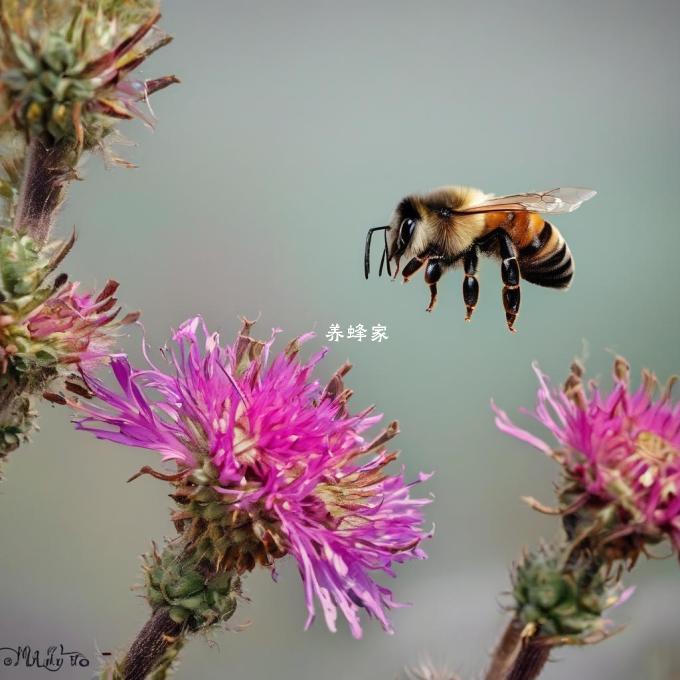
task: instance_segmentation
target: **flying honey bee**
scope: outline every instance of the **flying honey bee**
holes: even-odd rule
[[[369,276],[371,239],[374,232],[383,230],[384,246],[379,275],[386,264],[388,276],[392,276],[390,263],[395,262],[394,279],[398,274],[402,259],[407,260],[401,274],[406,282],[421,268],[425,268],[424,278],[430,289],[431,299],[426,311],[432,311],[437,300],[437,283],[445,271],[462,264],[464,270],[463,297],[467,312],[464,320],[469,321],[478,301],[479,285],[477,277],[478,258],[481,254],[501,259],[502,298],[509,330],[515,332],[514,325],[520,306],[520,277],[533,284],[565,290],[570,284],[575,269],[569,247],[556,227],[542,218],[541,214],[571,213],[596,194],[593,190],[578,188],[559,188],[547,191],[495,197],[474,188],[452,186],[438,189],[426,194],[408,196],[399,203],[389,225],[370,229],[367,235],[364,260],[365,276]]]

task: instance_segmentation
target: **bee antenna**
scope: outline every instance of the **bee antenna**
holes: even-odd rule
[[[364,262],[365,278],[368,279],[370,271],[370,253],[371,241],[373,232],[380,230],[387,230],[391,227],[388,224],[387,226],[375,227],[368,230],[366,241]]]
[[[386,252],[384,249],[383,251],[380,263],[379,272],[378,276],[381,277],[382,275],[386,257]]]
[[[386,229],[384,232],[384,254],[386,259],[386,263],[388,278],[392,276],[391,272],[390,261],[389,248],[387,239],[387,235],[388,231]]]

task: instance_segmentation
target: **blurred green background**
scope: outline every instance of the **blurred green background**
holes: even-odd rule
[[[663,379],[680,369],[678,295],[680,149],[678,81],[680,6],[675,0],[412,2],[166,1],[162,26],[177,39],[148,63],[145,76],[176,72],[184,83],[153,98],[159,123],[153,136],[138,126],[122,127],[141,146],[122,151],[141,168],[105,170],[97,157],[88,162],[60,218],[61,236],[75,224],[81,237],[67,265],[71,277],[90,285],[116,277],[128,308],[142,308],[148,341],[158,348],[183,318],[199,313],[229,340],[239,327],[237,315],[261,316],[260,332],[281,325],[291,336],[315,328],[321,345],[330,324],[386,324],[388,343],[333,343],[322,378],[349,356],[355,366],[349,377],[357,408],[372,403],[403,426],[398,442],[409,476],[434,469],[437,475],[419,491],[436,497],[427,514],[437,527],[427,562],[406,565],[393,584],[397,598],[414,606],[394,612],[395,636],[386,636],[375,622],[366,622],[364,639],[355,642],[344,627],[333,636],[320,621],[304,633],[304,599],[295,564],[286,560],[277,585],[263,571],[245,581],[252,602],[243,602],[232,624],[253,623],[246,630],[193,641],[186,650],[177,678],[294,679],[326,677],[340,680],[394,678],[426,654],[471,679],[479,673],[504,622],[501,593],[508,588],[507,570],[524,546],[555,535],[557,522],[528,510],[518,498],[530,494],[550,503],[557,467],[538,453],[496,432],[489,406],[492,397],[510,413],[535,401],[531,360],[561,381],[573,356],[587,350],[589,374],[608,381],[613,352],[625,354],[637,372],[647,365]],[[71,430],[67,410],[44,408],[42,427],[33,444],[13,455],[0,494],[2,517],[0,646],[64,644],[95,659],[97,649],[115,651],[133,638],[146,616],[146,604],[129,588],[140,579],[138,555],[172,532],[166,486],[148,477],[124,484],[143,464],[159,465],[154,453],[118,448]],[[459,271],[443,278],[436,313],[426,315],[427,289],[419,278],[407,286],[362,276],[363,241],[368,227],[385,223],[402,194],[454,183],[470,184],[491,192],[510,193],[568,185],[594,187],[600,194],[576,213],[555,219],[575,255],[576,275],[571,291],[561,293],[525,284],[517,335],[505,330],[498,265],[485,261],[481,268],[481,299],[472,324],[465,324]],[[597,647],[559,651],[543,676],[546,680],[680,678],[678,565],[674,559],[642,563],[626,582],[639,584],[635,598],[613,614],[628,630]],[[45,671],[0,669],[3,678],[45,678]],[[137,357],[140,337],[134,332],[124,346]]]

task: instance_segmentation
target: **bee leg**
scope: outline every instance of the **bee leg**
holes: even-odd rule
[[[432,312],[436,304],[438,295],[437,288],[437,284],[429,284],[430,294],[430,301],[426,310],[428,312]]]
[[[426,310],[426,311],[431,312],[436,304],[437,298],[437,283],[441,277],[442,273],[441,263],[437,260],[433,259],[428,261],[425,273],[425,282],[429,285],[431,296],[430,302]]]
[[[464,263],[465,277],[463,283],[463,296],[466,307],[466,314],[465,321],[470,321],[473,312],[477,304],[479,293],[479,284],[476,276],[478,263],[478,258],[479,248],[475,245],[464,255]]]
[[[516,249],[508,234],[502,231],[499,235],[500,254],[502,262],[501,265],[501,274],[504,285],[502,297],[509,331],[516,332],[513,326],[519,311],[520,303],[520,289],[519,285],[520,273]]]
[[[406,282],[427,262],[427,258],[421,257],[416,256],[409,261],[405,266],[402,272],[404,282]]]

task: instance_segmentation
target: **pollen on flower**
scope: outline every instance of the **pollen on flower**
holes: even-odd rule
[[[158,451],[166,461],[175,461],[179,473],[165,477],[175,486],[172,495],[179,507],[172,517],[189,552],[201,559],[204,570],[243,574],[260,565],[269,567],[288,554],[296,559],[304,582],[309,625],[314,617],[316,598],[320,601],[328,627],[334,631],[337,608],[341,609],[355,637],[361,636],[360,610],[378,619],[387,632],[392,630],[385,611],[396,605],[389,590],[374,580],[373,571],[393,575],[393,564],[426,557],[419,543],[430,535],[422,528],[424,499],[412,498],[403,474],[391,474],[386,467],[397,457],[385,446],[399,431],[395,422],[369,441],[362,434],[381,420],[368,409],[352,415],[346,407],[350,395],[341,383],[350,366],[341,367],[325,389],[311,374],[325,354],[323,350],[304,362],[297,355],[310,333],[290,343],[283,352],[273,357],[274,332],[268,343],[250,338],[251,322],[246,322],[234,344],[222,346],[217,335],[209,333],[199,317],[183,323],[166,353],[170,370],[132,368],[126,356],[114,356],[111,366],[119,390],[112,390],[88,373],[85,380],[95,399],[70,403],[83,414],[76,427],[93,433],[99,438]]]

